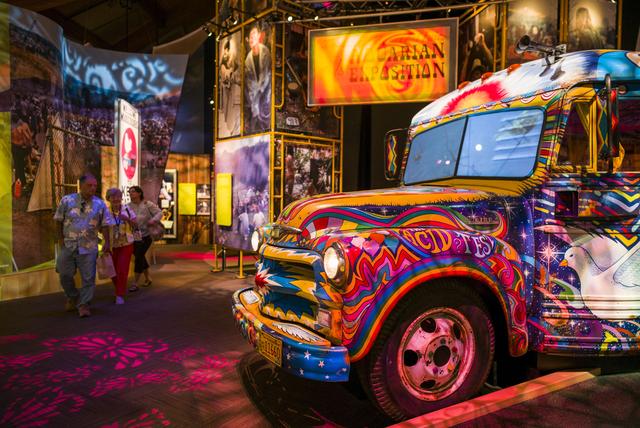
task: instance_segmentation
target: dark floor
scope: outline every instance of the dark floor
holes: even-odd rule
[[[176,426],[180,427],[347,426],[385,426],[386,422],[365,399],[356,397],[342,385],[310,382],[277,372],[246,344],[234,326],[230,306],[231,293],[244,284],[231,273],[210,274],[210,261],[189,254],[182,259],[174,248],[165,258],[160,250],[157,265],[152,268],[153,286],[128,295],[124,306],[113,304],[112,287],[107,285],[98,286],[90,318],[78,319],[77,314],[63,312],[64,298],[61,293],[0,303],[0,426],[143,427]]]
[[[33,427],[41,426],[64,427],[240,427],[244,428],[274,426],[299,427],[369,427],[384,426],[390,423],[364,397],[361,391],[343,385],[308,381],[281,373],[254,352],[235,328],[230,309],[230,294],[249,280],[237,280],[234,272],[211,274],[211,262],[204,253],[168,246],[158,251],[157,264],[152,267],[153,286],[128,295],[124,306],[114,306],[111,285],[98,285],[91,318],[79,319],[76,314],[63,312],[64,298],[61,293],[0,303],[0,426]],[[480,418],[463,426],[640,426],[640,368],[635,360],[622,374],[609,374],[573,387]],[[611,365],[614,371],[620,365],[616,359]]]

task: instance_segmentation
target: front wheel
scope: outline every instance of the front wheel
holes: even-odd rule
[[[399,420],[420,415],[468,399],[479,391],[489,372],[494,352],[494,330],[483,301],[472,289],[455,281],[449,281],[438,284],[426,285],[401,303],[386,321],[367,359],[362,363],[361,378],[363,385],[380,409],[394,419]]]

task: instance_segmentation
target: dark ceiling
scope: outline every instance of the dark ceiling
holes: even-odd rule
[[[5,2],[13,5],[36,12],[53,20],[62,27],[67,38],[83,44],[88,43],[95,47],[120,51],[141,52],[150,52],[153,46],[165,43],[179,38],[202,26],[205,21],[209,20],[214,16],[215,0],[13,0]]]

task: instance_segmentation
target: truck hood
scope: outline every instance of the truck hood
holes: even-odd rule
[[[325,195],[313,197],[294,202],[285,208],[272,228],[276,229],[280,228],[285,233],[298,230],[304,239],[311,239],[328,232],[382,228],[415,227],[426,226],[469,229],[468,220],[458,209],[451,209],[456,205],[463,209],[472,205],[468,203],[491,199],[495,194],[486,191],[430,186],[411,186],[397,188]],[[483,219],[490,223],[495,223],[497,219]]]

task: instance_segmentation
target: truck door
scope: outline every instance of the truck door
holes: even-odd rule
[[[575,88],[566,97],[558,150],[552,165],[552,172],[536,206],[536,247],[539,302],[540,350],[548,352],[597,353],[638,351],[640,342],[640,204],[640,93],[626,90],[619,98],[619,130],[621,144],[619,154],[611,163],[608,157],[606,110],[596,88]],[[540,208],[546,205],[546,212]]]

